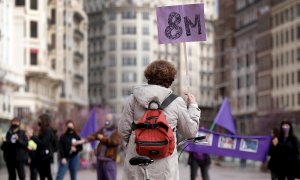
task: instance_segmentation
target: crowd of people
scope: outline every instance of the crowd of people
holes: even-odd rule
[[[6,164],[9,180],[16,180],[17,176],[21,180],[26,180],[25,170],[25,166],[28,165],[30,170],[30,180],[38,180],[38,174],[40,180],[53,180],[53,175],[51,171],[51,165],[54,161],[53,153],[58,152],[59,158],[59,164],[55,180],[63,180],[67,171],[70,171],[71,180],[77,180],[77,172],[80,166],[80,152],[83,148],[83,144],[93,140],[99,140],[100,142],[97,149],[97,155],[98,159],[97,164],[98,180],[112,180],[116,179],[116,167],[115,163],[117,151],[116,150],[119,144],[119,139],[115,124],[109,117],[104,125],[106,126],[95,133],[90,135],[87,139],[82,139],[77,130],[75,122],[71,120],[67,120],[65,124],[66,131],[58,139],[56,131],[50,125],[51,117],[47,114],[43,114],[39,116],[38,126],[39,124],[39,130],[37,134],[34,134],[32,127],[27,126],[25,130],[21,129],[21,120],[17,118],[12,119],[10,128],[5,137],[3,137],[3,142],[1,146]],[[107,171],[111,167],[115,171]]]

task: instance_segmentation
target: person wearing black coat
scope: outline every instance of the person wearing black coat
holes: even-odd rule
[[[292,124],[288,121],[283,121],[280,126],[280,135],[278,139],[273,140],[273,146],[274,144],[273,150],[276,150],[276,153],[278,157],[278,161],[280,162],[280,167],[278,170],[278,180],[295,180],[296,172],[300,169],[296,169],[299,158],[299,149],[298,140],[296,136],[294,135],[293,128]]]
[[[48,180],[52,180],[53,179],[51,171],[51,164],[53,161],[53,153],[54,151],[52,145],[55,140],[56,135],[54,131],[50,126],[50,116],[46,114],[42,114],[44,115],[39,116],[39,120],[40,120],[38,124],[40,128],[38,136],[34,136],[31,134],[30,136],[33,141],[37,144],[36,155],[37,164],[38,170],[40,176],[40,180],[44,180],[47,178]]]
[[[197,176],[198,167],[200,167],[201,175],[203,180],[210,180],[208,171],[211,163],[211,159],[209,155],[208,154],[195,152],[191,152],[189,156],[188,163],[190,166],[190,174],[191,180],[196,180]]]
[[[27,149],[28,139],[26,135],[25,131],[20,129],[21,120],[17,118],[13,118],[11,122],[11,126],[9,131],[7,132],[6,136],[3,140],[3,145],[2,143],[1,149],[3,150],[4,156],[4,160],[5,160],[9,176],[9,180],[16,180],[16,169],[20,180],[25,180],[25,163],[28,157],[28,153]]]
[[[271,174],[271,180],[278,180],[278,173],[280,170],[281,164],[279,157],[280,159],[280,155],[278,149],[279,148],[276,148],[275,144],[278,144],[279,133],[279,129],[277,128],[273,128],[272,133],[272,138],[270,146],[268,155],[270,156],[270,159],[268,163],[268,169],[270,170]]]
[[[81,138],[76,130],[76,127],[74,121],[70,120],[69,119],[66,123],[67,129],[65,133],[60,137],[59,145],[60,163],[57,175],[56,180],[63,180],[66,172],[69,168],[71,179],[72,180],[76,180],[77,178],[77,172],[79,168],[80,164],[80,159],[79,152],[83,149],[81,145],[77,143],[81,140]]]

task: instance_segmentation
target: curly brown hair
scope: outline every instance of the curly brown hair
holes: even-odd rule
[[[169,62],[162,60],[157,60],[148,65],[144,72],[144,75],[148,81],[148,84],[155,85],[163,86],[164,87],[169,88],[172,84],[175,79],[177,71],[176,70],[174,65]]]

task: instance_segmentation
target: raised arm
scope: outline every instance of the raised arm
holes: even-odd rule
[[[186,138],[190,138],[195,137],[198,131],[199,125],[200,116],[201,112],[199,108],[198,108],[196,104],[191,104],[188,109],[187,106],[185,102],[182,98],[177,98],[176,101],[178,116],[178,124],[177,124],[179,132],[182,135]]]

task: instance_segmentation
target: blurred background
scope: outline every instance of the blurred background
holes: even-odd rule
[[[96,107],[98,121],[101,127],[108,112],[119,114],[122,110],[122,104],[131,93],[133,86],[146,83],[143,73],[144,68],[154,60],[161,59],[172,62],[178,70],[177,79],[171,88],[181,96],[187,85],[186,81],[183,44],[158,45],[156,8],[159,6],[198,3],[205,3],[205,20],[207,41],[187,43],[187,50],[190,91],[195,94],[202,112],[202,126],[209,128],[224,98],[229,98],[237,129],[239,135],[268,135],[273,127],[278,127],[278,123],[285,119],[292,121],[296,128],[296,132],[299,136],[300,94],[300,0],[294,0],[0,0],[0,135],[8,130],[10,119],[15,116],[21,117],[24,124],[34,124],[39,114],[47,112],[53,115],[54,123],[60,131],[64,130],[61,125],[66,119],[75,119],[80,129],[87,119],[91,108]]]

